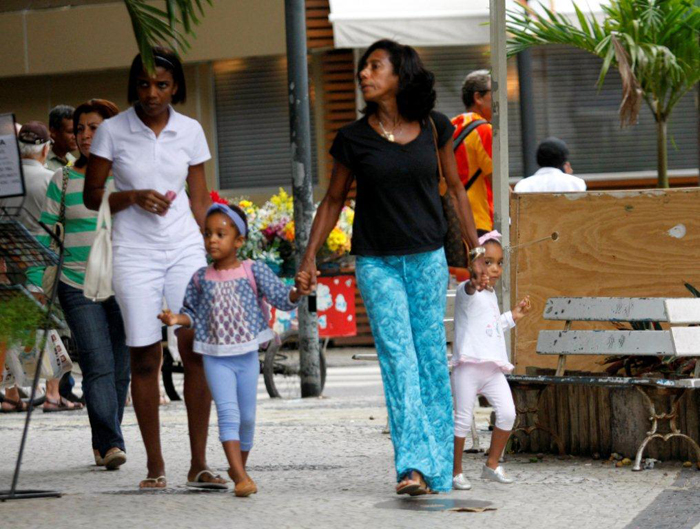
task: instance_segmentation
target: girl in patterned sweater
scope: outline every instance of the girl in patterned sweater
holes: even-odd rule
[[[257,487],[246,471],[246,464],[253,440],[258,377],[259,371],[258,346],[274,337],[263,304],[263,298],[280,310],[289,311],[296,307],[301,297],[310,293],[311,281],[308,273],[298,273],[295,279],[295,288],[285,286],[269,267],[262,262],[240,261],[237,255],[247,236],[247,220],[241,208],[216,203],[208,209],[204,234],[206,249],[214,263],[197,271],[188,285],[181,315],[165,311],[158,317],[167,325],[195,327],[194,352],[202,354],[207,381],[217,408],[220,437],[230,467],[228,472],[235,484],[235,496],[244,497],[257,492]]]

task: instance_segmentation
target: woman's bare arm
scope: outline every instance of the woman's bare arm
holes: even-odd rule
[[[314,284],[317,277],[315,259],[318,252],[337,222],[346,200],[353,181],[351,170],[339,162],[334,161],[331,179],[327,192],[316,213],[312,227],[308,245],[299,271],[308,272]]]
[[[461,235],[471,249],[479,246],[476,227],[467,193],[464,188],[459,177],[457,166],[453,150],[453,141],[451,137],[439,150],[441,163],[444,175],[448,188],[448,193],[451,199],[459,220]],[[486,271],[483,259],[477,259],[472,264],[475,283],[479,286],[486,277]]]
[[[208,209],[212,203],[207,186],[204,165],[205,164],[201,163],[189,167],[187,181],[189,190],[191,206],[193,213],[198,224],[203,231],[204,228],[205,217]]]

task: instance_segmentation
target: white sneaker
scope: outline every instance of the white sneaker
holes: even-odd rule
[[[495,471],[486,465],[484,465],[481,477],[485,479],[497,482],[504,484],[510,484],[514,483],[514,480],[506,476],[502,466],[499,465]]]
[[[459,474],[453,477],[453,489],[458,490],[471,490],[472,486],[468,479],[463,474]]]

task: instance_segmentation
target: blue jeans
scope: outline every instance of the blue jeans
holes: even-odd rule
[[[443,493],[452,489],[453,447],[454,424],[452,398],[447,361],[444,322],[448,271],[443,248],[435,251],[410,255],[378,257],[358,256],[356,262],[357,283],[366,307],[378,355],[386,400],[395,459],[397,482],[414,470],[422,474],[430,488]]]
[[[116,447],[125,450],[121,426],[130,378],[130,362],[129,351],[126,345],[123,321],[119,307],[114,296],[103,302],[92,302],[83,295],[83,291],[59,281],[58,294],[59,300],[78,350],[80,367],[83,374],[83,388],[92,434],[92,446],[103,457],[109,449]]]

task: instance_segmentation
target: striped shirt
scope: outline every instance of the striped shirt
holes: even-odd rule
[[[472,176],[480,169],[481,175],[468,191],[468,195],[476,226],[480,230],[489,231],[493,230],[492,149],[492,127],[490,122],[477,127],[477,129],[468,135],[461,145],[456,148],[455,153],[459,176],[465,186]],[[455,127],[454,138],[458,136],[471,121],[485,119],[477,113],[469,112],[460,115],[452,119],[452,123]]]
[[[65,283],[76,288],[82,289],[85,276],[86,264],[90,250],[96,236],[97,220],[98,212],[87,209],[83,203],[84,175],[71,168],[67,170],[69,177],[66,191],[65,214],[65,234],[64,243],[65,249],[64,264],[60,280]],[[45,205],[40,220],[52,230],[59,219],[63,176],[63,169],[55,171],[47,190]],[[44,269],[34,269],[28,272],[29,281],[40,287]],[[50,246],[50,237],[45,234],[39,236],[38,240],[46,246]]]

